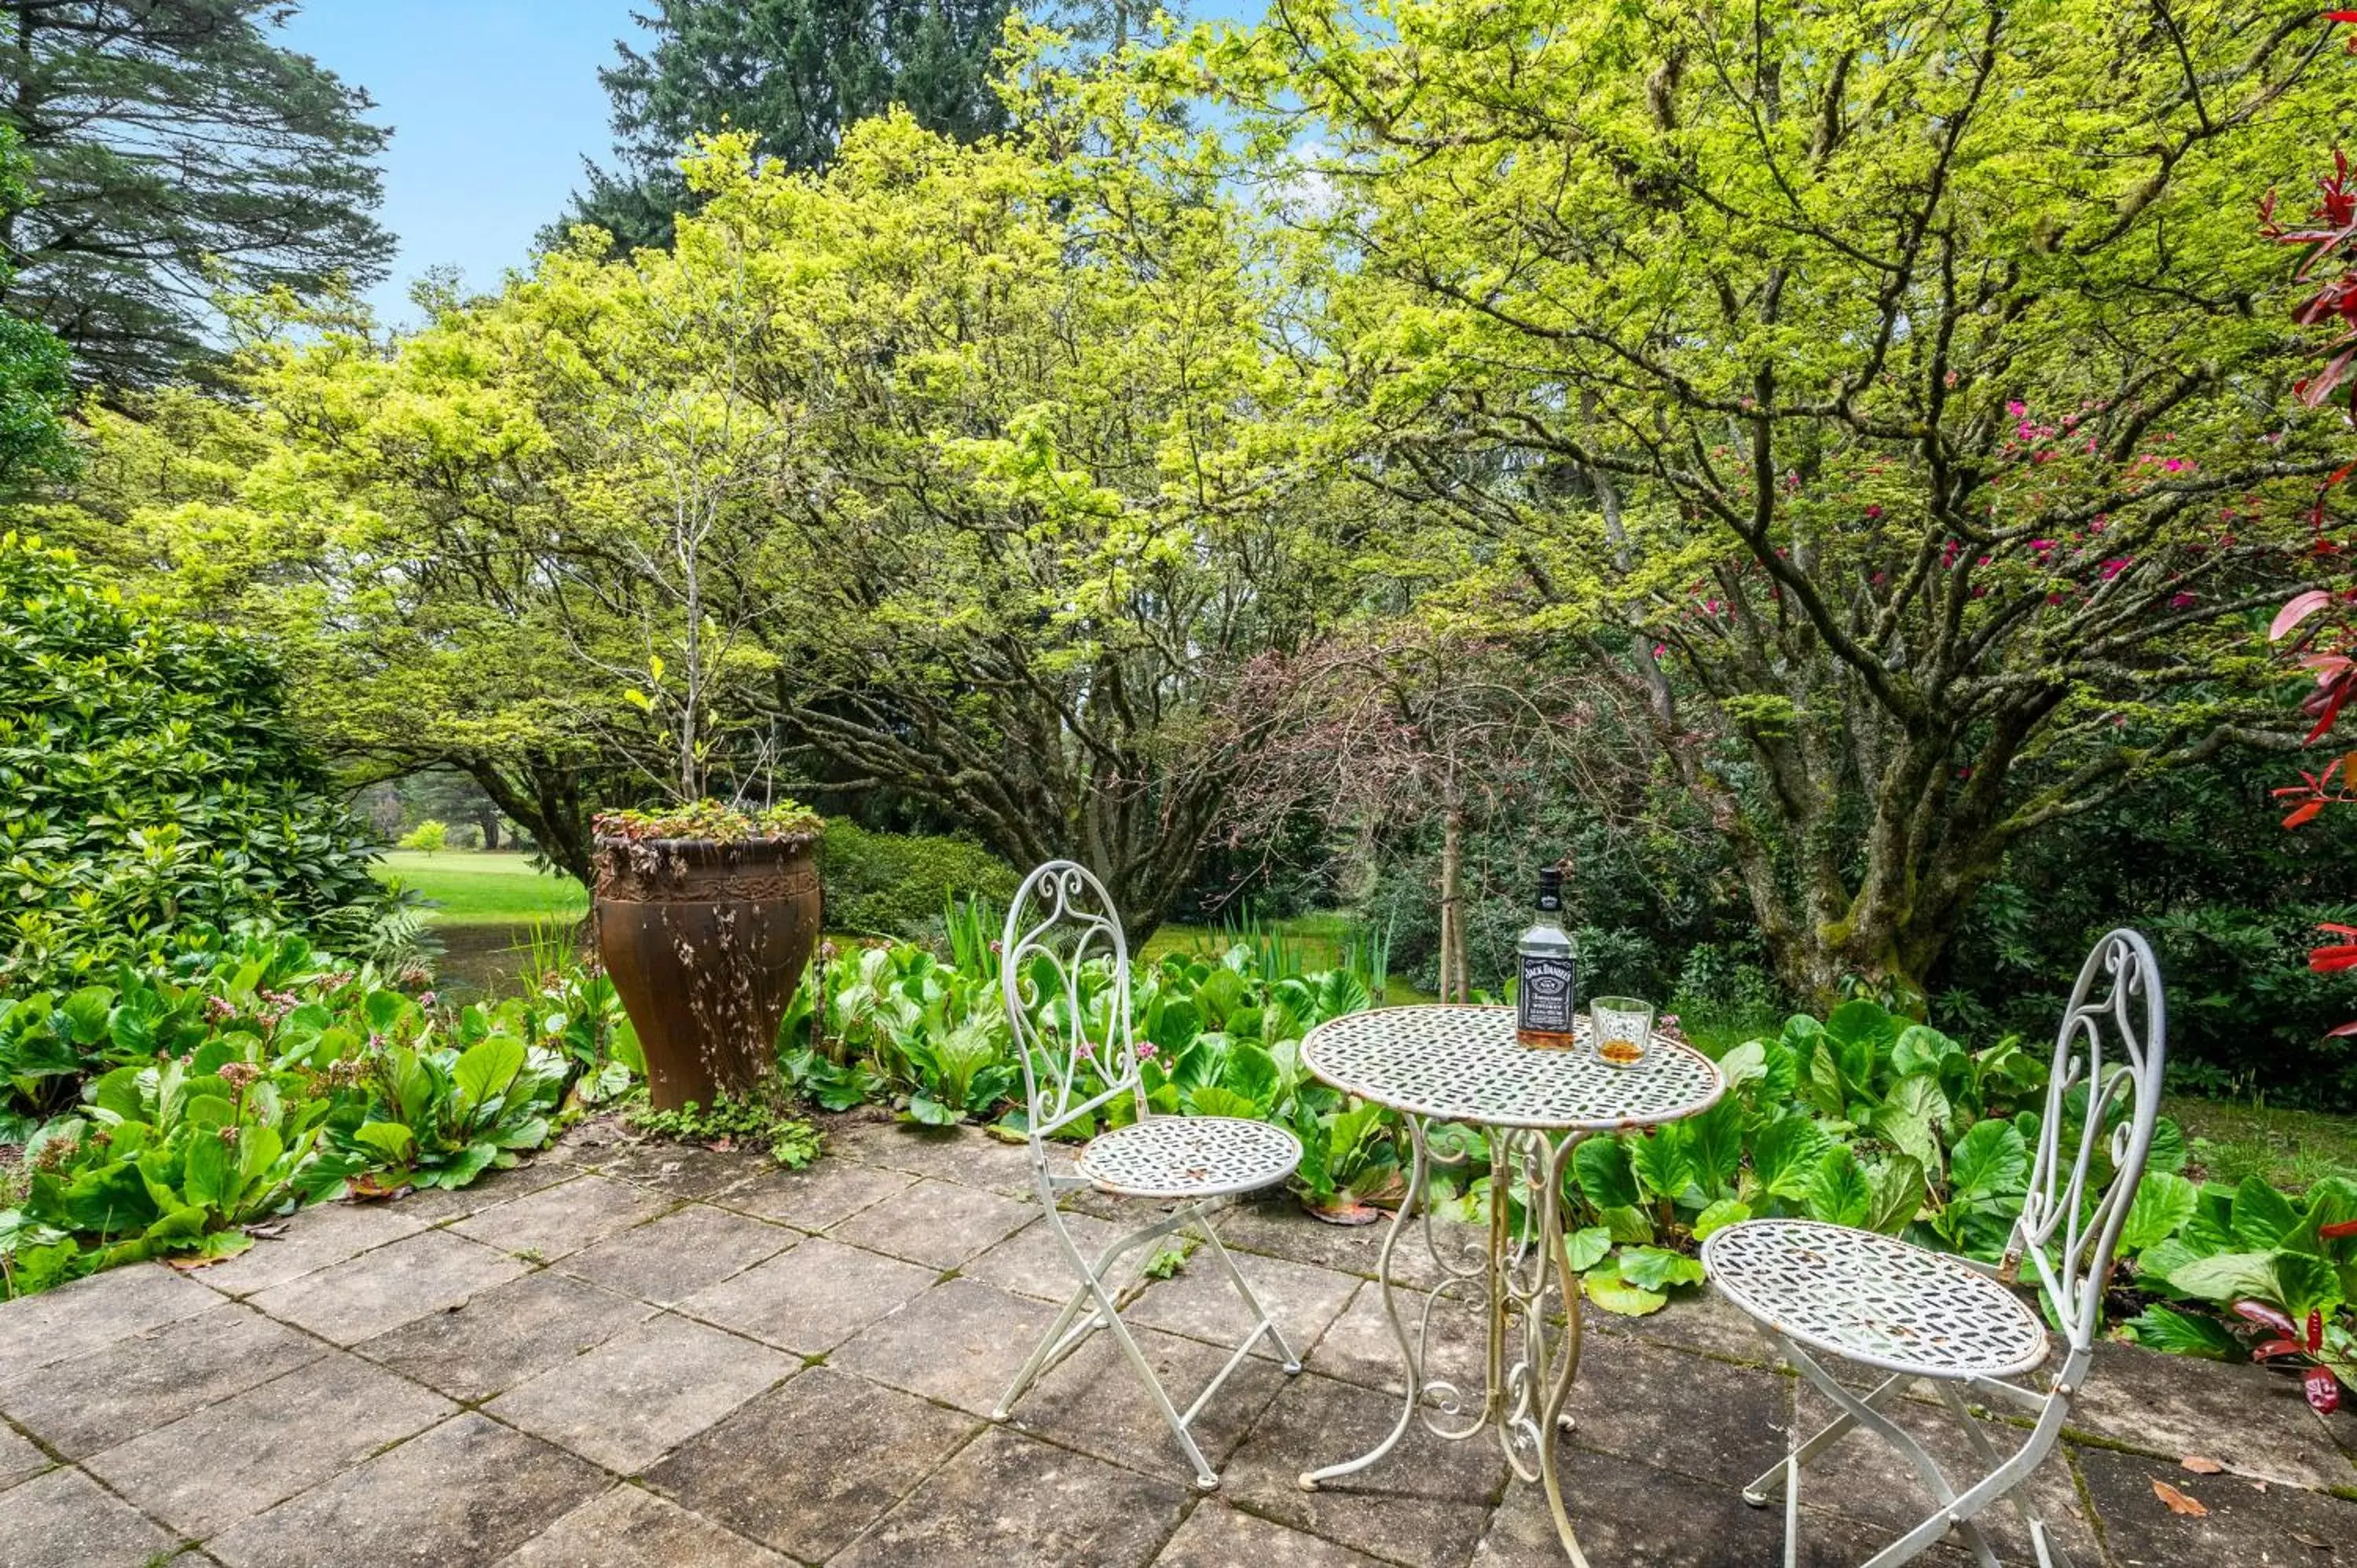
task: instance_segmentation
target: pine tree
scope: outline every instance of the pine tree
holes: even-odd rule
[[[60,413],[70,392],[67,346],[45,327],[0,308],[0,499],[12,497],[40,478],[71,470],[75,454],[65,432]],[[34,199],[27,178],[29,164],[13,130],[0,124],[0,204],[20,206]],[[6,281],[5,261],[0,259],[0,285]]]
[[[210,357],[216,287],[318,294],[339,277],[362,285],[382,275],[394,242],[369,215],[381,198],[377,158],[390,133],[364,120],[371,101],[307,58],[277,45],[273,33],[293,8],[283,0],[0,0],[0,120],[21,136],[39,199],[0,195],[0,251],[16,270],[0,295],[9,311],[52,328],[73,349],[77,378],[107,388],[156,384]]]
[[[829,163],[846,127],[900,103],[926,128],[969,142],[1004,127],[1005,112],[987,81],[1008,0],[656,0],[655,9],[633,17],[655,40],[643,51],[618,41],[619,62],[598,73],[614,103],[615,169],[585,161],[588,188],[576,193],[566,218],[542,237],[544,244],[558,242],[572,223],[594,223],[611,233],[619,250],[670,245],[673,214],[694,204],[676,165],[683,149],[694,135],[734,127],[755,134],[759,154],[794,168],[818,168]]]

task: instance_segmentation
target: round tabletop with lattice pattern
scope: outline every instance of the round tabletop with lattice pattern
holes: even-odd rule
[[[1643,1062],[1625,1069],[1602,1061],[1592,1049],[1587,1017],[1578,1018],[1573,1049],[1531,1049],[1517,1043],[1514,1009],[1507,1007],[1437,1004],[1382,1008],[1335,1018],[1315,1027],[1302,1041],[1301,1058],[1309,1072],[1334,1087],[1396,1110],[1442,1120],[1551,1131],[1608,1131],[1667,1123],[1705,1112],[1725,1093],[1726,1080],[1716,1064],[1690,1047],[1656,1033]]]

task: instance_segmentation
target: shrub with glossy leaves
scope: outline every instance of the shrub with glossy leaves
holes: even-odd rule
[[[89,575],[70,554],[11,532],[0,536],[0,797],[10,806],[0,824],[0,992],[72,984],[125,961],[152,966],[196,930],[261,918],[303,929],[324,946],[363,952],[392,897],[369,875],[373,850],[316,755],[296,733],[283,705],[280,674],[250,641],[212,628],[177,623],[152,605],[129,602]]]

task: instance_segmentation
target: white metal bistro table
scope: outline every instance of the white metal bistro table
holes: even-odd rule
[[[1365,1469],[1388,1455],[1417,1416],[1440,1438],[1464,1442],[1493,1429],[1516,1476],[1543,1485],[1561,1541],[1574,1564],[1587,1568],[1568,1516],[1555,1463],[1559,1418],[1577,1374],[1580,1346],[1580,1293],[1567,1263],[1561,1208],[1565,1176],[1576,1145],[1596,1133],[1657,1126],[1703,1112],[1721,1098],[1727,1084],[1717,1064],[1683,1043],[1656,1034],[1643,1063],[1617,1069],[1595,1056],[1584,1015],[1572,1050],[1532,1050],[1516,1042],[1514,1010],[1493,1006],[1419,1005],[1373,1010],[1333,1019],[1313,1029],[1301,1044],[1302,1064],[1326,1084],[1404,1112],[1413,1146],[1409,1187],[1380,1251],[1379,1274],[1385,1309],[1402,1353],[1406,1384],[1404,1407],[1392,1432],[1368,1454],[1303,1474],[1304,1489]],[[1427,1190],[1432,1165],[1463,1164],[1465,1154],[1433,1150],[1427,1132],[1434,1121],[1477,1125],[1489,1141],[1493,1197],[1519,1184],[1526,1198],[1519,1223],[1509,1202],[1492,1200],[1488,1247],[1481,1257],[1447,1257],[1432,1235]],[[1425,1343],[1433,1309],[1444,1296],[1479,1287],[1487,1310],[1486,1385],[1477,1408],[1456,1385],[1426,1373]],[[1393,1262],[1403,1235],[1420,1216],[1423,1242],[1440,1272],[1437,1284],[1410,1287],[1396,1277]],[[1412,1334],[1400,1298],[1423,1294]],[[1550,1322],[1549,1292],[1562,1303],[1561,1328]]]

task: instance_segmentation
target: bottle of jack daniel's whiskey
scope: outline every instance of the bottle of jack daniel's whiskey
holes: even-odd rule
[[[1561,920],[1563,870],[1551,866],[1541,871],[1536,918],[1518,942],[1517,1039],[1525,1047],[1539,1049],[1569,1049],[1574,1046],[1577,1003],[1577,950]]]

